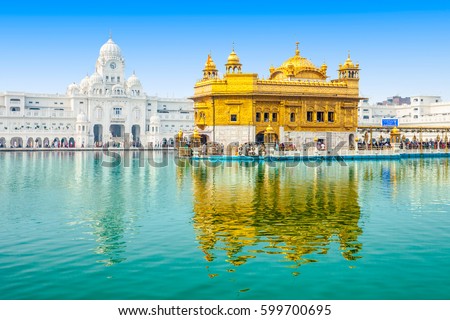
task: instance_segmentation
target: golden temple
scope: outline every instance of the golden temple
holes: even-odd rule
[[[299,145],[310,141],[325,140],[325,133],[331,133],[336,143],[342,141],[353,143],[357,127],[357,108],[359,100],[359,64],[354,64],[349,53],[347,60],[338,69],[338,79],[328,80],[326,63],[317,68],[310,60],[301,56],[297,41],[295,55],[276,68],[270,66],[268,79],[260,79],[256,73],[243,73],[240,60],[233,47],[225,65],[225,73],[221,78],[217,67],[209,53],[203,71],[203,78],[195,84],[193,100],[194,100],[195,124],[206,141],[220,142],[226,145],[237,142],[262,142],[265,130],[270,126],[274,129],[278,143],[291,141]]]

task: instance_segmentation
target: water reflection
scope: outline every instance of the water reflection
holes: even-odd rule
[[[262,255],[282,255],[285,260],[296,266],[316,261],[320,254],[326,254],[330,249],[330,243],[338,243],[343,257],[348,260],[354,260],[361,257],[359,253],[362,246],[358,239],[362,232],[358,224],[360,217],[360,208],[358,204],[358,183],[356,166],[343,167],[336,165],[311,168],[302,165],[287,168],[286,163],[277,163],[274,168],[262,163],[256,165],[233,162],[215,168],[203,166],[191,167],[194,197],[194,214],[193,221],[197,239],[207,261],[214,261],[221,252],[226,252],[228,262],[234,266],[239,266]]]

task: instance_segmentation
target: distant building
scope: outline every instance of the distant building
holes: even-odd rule
[[[410,98],[411,97],[407,97],[403,98],[399,96],[394,96],[392,97],[388,97],[387,100],[386,100],[382,102],[378,102],[377,105],[398,105],[409,104],[411,103]]]
[[[250,142],[262,142],[269,127],[274,133],[278,142],[291,142],[298,145],[319,140],[326,144],[326,135],[333,137],[332,144],[336,144],[343,140],[346,144],[354,144],[354,136],[357,126],[357,111],[359,100],[359,65],[353,63],[349,55],[344,64],[339,66],[338,79],[328,81],[327,64],[317,67],[306,58],[301,56],[297,45],[295,55],[288,59],[278,68],[271,67],[269,79],[260,79],[256,73],[243,73],[241,61],[233,49],[225,65],[225,73],[222,78],[209,54],[203,72],[203,79],[194,84],[194,97],[195,123],[199,128],[204,140],[219,142],[224,144]]]
[[[372,105],[366,100],[362,101],[358,108],[358,124],[361,126],[377,126],[381,125],[381,120],[388,118],[397,118],[399,122],[399,126],[418,126],[429,127],[448,126],[450,122],[450,102],[443,102],[440,96],[412,96],[409,103],[400,104],[378,105]],[[405,97],[400,100],[392,100],[395,101],[407,101]]]
[[[20,92],[8,92],[0,93],[0,147],[62,147],[100,146],[106,143],[119,144],[123,145],[126,139],[133,145],[154,146],[171,146],[174,142],[174,135],[181,129],[188,132],[193,130],[193,102],[188,99],[172,99],[146,95],[139,79],[134,73],[125,79],[125,60],[122,55],[120,47],[110,38],[101,48],[97,59],[94,73],[85,77],[80,83],[73,83],[68,86],[66,94],[36,94]]]

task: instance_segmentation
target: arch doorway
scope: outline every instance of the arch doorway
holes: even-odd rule
[[[39,137],[35,139],[35,147],[40,148],[42,148],[42,139]]]
[[[140,143],[140,126],[138,125],[133,125],[132,128],[131,133],[132,131],[132,142],[133,146],[138,147],[139,147]]]
[[[350,134],[349,137],[349,149],[351,150],[355,149],[355,138],[354,134]]]
[[[10,141],[10,147],[15,148],[22,148],[23,144],[23,139],[20,137],[13,137]]]
[[[123,138],[124,136],[124,125],[116,124],[111,124],[110,126],[110,130],[109,130],[113,138],[118,137]]]
[[[102,144],[102,140],[103,126],[100,124],[95,124],[93,128],[94,136],[94,144],[97,146]]]
[[[264,131],[262,131],[258,133],[255,138],[255,142],[258,143],[264,143]]]
[[[28,138],[26,146],[27,148],[31,148],[34,147],[34,140],[31,136],[30,138]]]
[[[43,142],[43,146],[46,148],[49,148],[50,146],[49,138],[45,137],[47,138],[44,138]]]
[[[0,140],[0,148],[5,148],[6,146],[6,139],[3,137],[1,137]]]
[[[75,146],[75,140],[72,136],[69,140],[69,146],[70,148],[74,148]]]

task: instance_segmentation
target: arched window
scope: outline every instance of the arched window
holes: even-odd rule
[[[295,113],[293,112],[291,113],[290,114],[290,122],[295,122]]]

